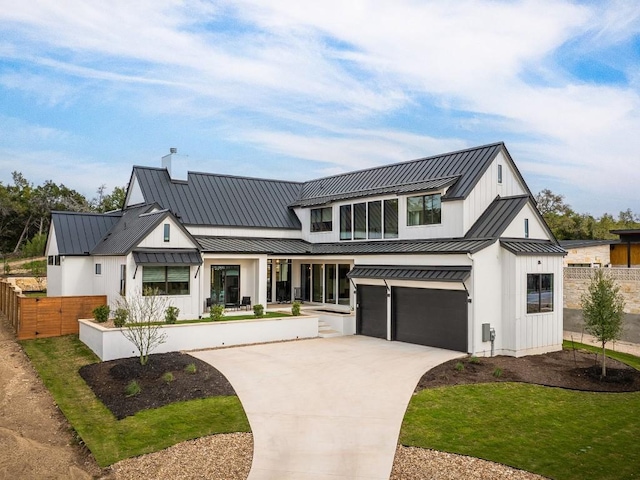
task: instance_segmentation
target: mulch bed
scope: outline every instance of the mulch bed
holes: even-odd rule
[[[96,395],[118,419],[133,415],[141,410],[161,407],[175,402],[215,396],[235,395],[235,391],[225,377],[214,367],[187,354],[176,352],[150,355],[148,365],[140,366],[139,359],[135,357],[98,363],[85,366],[80,369],[80,374]],[[616,360],[607,359],[607,378],[600,378],[600,357],[593,353],[577,350],[564,350],[551,353],[518,358],[503,356],[473,359],[469,357],[444,363],[424,374],[416,388],[416,392],[426,388],[466,384],[497,382],[522,382],[578,390],[601,392],[627,392],[640,391],[640,372]],[[125,388],[132,380],[136,380],[141,388],[141,393],[129,397],[125,396]],[[190,362],[196,366],[196,373],[186,373],[185,368]],[[168,383],[162,376],[167,372],[172,372],[174,379]],[[500,369],[500,376],[495,376],[496,369]]]
[[[503,356],[472,359],[468,357],[460,360],[452,360],[436,367],[423,375],[416,388],[416,392],[426,388],[464,384],[496,382],[522,382],[577,390],[601,392],[627,392],[640,391],[640,371],[607,357],[607,377],[601,378],[600,356],[589,352],[578,350],[563,350],[541,355],[535,355],[518,358]],[[496,377],[496,369],[500,369],[500,375]],[[462,369],[458,364],[462,363]]]
[[[150,355],[147,365],[141,366],[138,357],[134,357],[86,365],[80,369],[79,373],[96,395],[118,419],[133,415],[141,410],[161,407],[175,402],[215,396],[224,396],[235,395],[235,391],[224,375],[212,366],[190,355],[178,352]],[[124,390],[132,380],[136,380],[142,389],[139,394],[127,397]],[[196,373],[188,373],[184,367],[193,363],[196,368]],[[174,380],[168,381],[162,377],[166,372],[171,372]]]

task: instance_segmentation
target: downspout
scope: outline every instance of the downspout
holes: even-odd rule
[[[471,356],[475,355],[475,311],[475,307],[473,302],[473,298],[468,294],[468,302],[472,305],[471,310],[472,323],[471,332],[471,341],[472,347]],[[474,260],[471,253],[467,252],[467,255],[471,262],[471,266],[472,284],[475,291],[475,271]],[[466,284],[465,287],[466,290]]]

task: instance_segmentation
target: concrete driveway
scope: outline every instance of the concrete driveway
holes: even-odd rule
[[[234,387],[246,411],[254,436],[254,452],[250,480],[275,479],[333,479],[389,479],[401,423],[413,391],[421,375],[438,364],[465,355],[457,352],[360,336],[346,336],[194,352],[193,355],[213,365],[225,375]]]

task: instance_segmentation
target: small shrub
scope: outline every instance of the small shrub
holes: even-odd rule
[[[264,314],[264,306],[261,304],[257,304],[253,306],[254,314],[254,315],[259,318],[263,316]]]
[[[126,397],[129,397],[134,396],[140,393],[141,392],[141,388],[137,381],[135,380],[130,381],[125,388],[125,393]]]
[[[165,383],[171,383],[175,378],[172,372],[167,372],[163,374],[162,379]]]
[[[501,377],[503,372],[501,368],[497,367],[496,367],[492,374],[495,378],[499,378]]]
[[[216,304],[211,306],[209,314],[211,320],[214,321],[219,321],[223,319],[224,315],[224,306],[220,304]]]
[[[457,362],[455,366],[455,370],[459,372],[465,371],[464,370],[465,368],[463,363],[461,362]]]
[[[11,272],[11,268],[10,264],[5,261],[4,266],[4,271],[5,275],[9,275]]]
[[[101,305],[92,310],[92,312],[95,320],[99,323],[103,323],[107,321],[109,316],[110,310],[109,306],[107,305]]]
[[[185,372],[191,374],[195,374],[197,371],[196,365],[193,363],[189,363],[191,364],[186,365],[184,369]]]
[[[177,307],[173,306],[169,306],[165,311],[165,323],[170,324],[175,324],[177,321],[180,310]]]
[[[293,316],[298,316],[300,315],[301,303],[298,301],[294,301],[292,304],[291,312]]]
[[[479,364],[481,363],[479,358],[475,356],[471,356],[469,360],[469,363],[474,364]]]
[[[126,324],[128,317],[128,312],[125,308],[119,307],[115,309],[114,316],[114,326],[118,328],[122,328]]]

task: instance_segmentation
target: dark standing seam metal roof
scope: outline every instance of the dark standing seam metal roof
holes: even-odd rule
[[[195,237],[204,252],[229,253],[252,253],[282,255],[345,255],[368,254],[423,254],[428,253],[459,254],[474,253],[494,243],[495,239],[473,239],[417,240],[407,240],[313,244],[300,239],[271,239],[228,237],[210,237],[200,236]]]
[[[91,252],[94,255],[122,255],[126,254],[153,228],[169,213],[166,211],[160,211],[149,214],[148,212],[155,207],[152,205],[142,205],[125,210],[119,221],[104,237]]]
[[[301,225],[296,215],[288,206],[299,197],[302,183],[189,172],[187,181],[176,181],[171,179],[166,169],[162,169],[136,166],[134,171],[146,203],[156,203],[176,214],[185,225],[202,225],[290,229],[300,229]]]
[[[194,248],[190,250],[162,250],[134,251],[133,254],[134,260],[136,264],[167,265],[174,265],[176,264],[183,265],[187,264],[192,265],[198,265],[202,264],[202,258],[200,252]]]
[[[528,201],[530,197],[526,195],[502,198],[499,197],[494,200],[469,230],[464,238],[495,238],[501,235]]]
[[[449,189],[443,199],[453,199],[464,198],[468,195],[499,152],[503,151],[506,157],[510,158],[503,142],[492,144],[440,155],[348,173],[306,182],[303,187],[299,201],[309,200],[313,198],[328,197],[418,182],[445,178],[458,177],[458,181]]]
[[[355,192],[349,192],[321,197],[317,197],[303,200],[299,200],[291,206],[307,207],[324,204],[338,200],[358,198],[386,194],[395,194],[419,192],[425,192],[440,189],[451,185],[457,181],[458,177],[448,178],[409,183],[404,185],[389,186]]]
[[[455,282],[462,282],[469,278],[472,266],[396,266],[357,265],[346,275],[351,278],[394,279],[428,281]]]
[[[500,242],[501,246],[515,255],[559,255],[563,256],[568,253],[560,246],[550,241],[546,240],[518,239],[501,239]]]
[[[621,243],[618,240],[560,240],[559,243],[563,248],[567,249],[587,247],[600,246],[615,244]]]
[[[54,211],[52,214],[52,222],[54,227],[58,249],[60,255],[84,255],[89,254],[105,235],[119,220],[119,215],[91,214],[85,213],[63,212]]]

